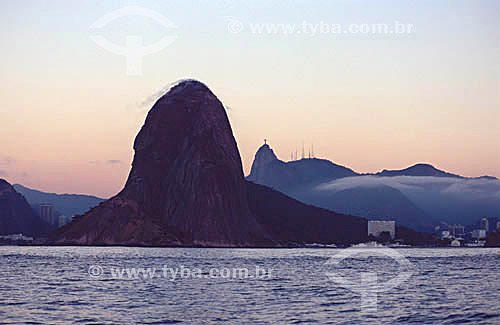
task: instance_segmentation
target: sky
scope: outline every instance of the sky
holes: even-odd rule
[[[81,193],[109,197],[121,190],[129,173],[133,156],[133,141],[152,105],[151,96],[178,79],[194,78],[204,82],[225,105],[247,174],[256,151],[265,137],[280,159],[289,161],[291,152],[313,143],[315,155],[349,167],[358,172],[375,172],[385,169],[398,169],[425,162],[447,171],[467,176],[490,175],[500,177],[500,2],[495,0],[389,1],[112,1],[33,1],[1,0],[0,5],[0,99],[0,178],[40,190],[59,193]],[[96,41],[96,35],[119,47],[163,45],[153,53],[130,60]],[[402,23],[410,33],[374,33],[372,25],[383,23],[392,28]],[[352,25],[372,28],[369,32],[344,31]],[[102,16],[115,17],[102,26],[91,28]],[[332,32],[340,25],[342,32]]]

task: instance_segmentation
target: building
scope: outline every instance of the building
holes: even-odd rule
[[[391,239],[395,239],[395,221],[384,221],[374,220],[372,221],[368,221],[368,236],[373,235],[374,237],[378,237],[384,232],[388,232],[390,235]]]
[[[449,228],[450,234],[451,234],[453,238],[460,238],[464,237],[465,233],[465,227],[462,225],[450,225]]]
[[[55,205],[42,203],[41,205],[40,203],[40,218],[52,225],[57,225],[58,221],[55,216],[54,210],[54,206]]]
[[[500,221],[498,221],[496,225],[496,230],[499,231],[500,231]]]
[[[489,222],[487,218],[482,218],[480,224],[480,229],[485,230],[487,232],[489,232]]]
[[[482,229],[477,229],[472,232],[472,238],[477,240],[486,238],[486,230]]]

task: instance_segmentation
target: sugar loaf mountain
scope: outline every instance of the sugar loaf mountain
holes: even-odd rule
[[[134,142],[135,153],[130,173],[124,187],[117,195],[93,208],[51,234],[48,243],[67,245],[122,245],[236,247],[292,246],[307,243],[324,243],[349,244],[367,240],[367,221],[363,218],[341,214],[302,203],[268,187],[245,180],[240,156],[224,106],[214,94],[203,83],[193,80],[184,80],[172,87],[154,104]],[[398,228],[402,236],[418,236],[407,229]]]

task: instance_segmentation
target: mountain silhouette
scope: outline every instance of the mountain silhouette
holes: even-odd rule
[[[16,192],[13,186],[3,179],[0,179],[0,235],[16,234],[20,233],[31,236],[41,236],[46,235],[54,228],[34,214],[34,212],[24,197],[20,193]]]
[[[305,186],[314,186],[334,179],[359,175],[350,169],[333,163],[327,160],[314,158],[306,158],[299,160],[289,162],[285,162],[278,159],[268,144],[265,144],[258,149],[251,168],[251,173],[246,179],[255,183],[268,186],[284,193],[293,192],[294,188],[299,188]]]
[[[464,177],[454,174],[442,171],[429,164],[419,163],[421,164],[416,164],[405,169],[397,170],[384,170],[374,175],[378,176],[426,176],[441,177],[445,177],[464,178]]]
[[[195,80],[185,80],[172,87],[153,105],[134,143],[135,153],[130,174],[122,191],[53,233],[48,241],[54,244],[105,245],[204,246],[231,247],[280,246],[314,241],[354,243],[366,239],[366,220],[357,217],[345,216],[303,204],[265,187],[249,183],[244,179],[240,155],[223,105],[207,86]]]
[[[357,215],[370,219],[386,219],[395,220],[397,224],[423,231],[431,231],[432,227],[442,221],[450,223],[460,223],[467,224],[474,223],[485,215],[500,216],[500,181],[492,176],[466,177],[440,170],[429,164],[417,164],[401,170],[386,170],[373,174],[360,174],[347,167],[338,165],[326,160],[313,158],[284,162],[277,158],[268,143],[258,148],[248,180],[271,187],[302,202],[341,213]],[[262,159],[263,154],[267,159]]]
[[[366,175],[358,173],[347,167],[336,164],[324,159],[308,158],[286,162],[279,160],[274,153],[269,145],[265,144],[258,149],[250,173],[246,179],[273,188],[302,202],[341,213],[361,216],[368,219],[377,220],[385,219],[394,220],[400,225],[420,230],[430,230],[432,224],[437,222],[398,190],[385,185],[373,185],[368,187],[364,186],[336,191],[329,191],[321,190],[321,185],[340,179]],[[428,165],[417,165],[400,173],[436,174],[437,170]]]

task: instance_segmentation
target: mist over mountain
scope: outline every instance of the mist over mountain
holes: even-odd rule
[[[497,177],[488,176],[470,177],[466,177],[451,173],[446,172],[438,169],[430,164],[419,163],[404,169],[398,170],[388,170],[384,169],[383,171],[372,175],[379,176],[419,176],[423,177],[427,176],[432,177],[442,177],[457,178],[471,180],[497,180]]]
[[[320,185],[317,189],[329,193],[336,193],[349,189],[364,189],[377,188],[381,186],[389,186],[400,191],[416,205],[428,214],[435,220],[451,223],[473,224],[483,217],[500,217],[500,180],[493,178],[476,178],[429,176],[395,176],[389,177],[361,176],[336,180]]]
[[[23,196],[19,193],[15,191],[14,187],[4,180],[0,178],[0,235],[16,234],[21,233],[25,235],[34,236],[46,235],[54,228],[35,215],[35,214],[31,207]]]
[[[315,158],[285,162],[278,159],[267,143],[257,150],[254,164],[247,179],[257,183],[269,186],[303,202],[342,213],[357,215],[372,219],[385,219],[396,220],[398,224],[416,229],[429,231],[431,227],[440,221],[469,224],[475,222],[485,216],[500,216],[500,181],[494,177],[486,176],[470,178],[442,171],[429,164],[419,164],[400,170],[384,170],[375,174],[360,174],[346,167],[335,164],[329,161]],[[261,160],[261,154],[275,158]]]
[[[417,206],[400,191],[392,187],[383,185],[372,187],[363,187],[361,186],[343,189],[336,192],[328,191],[321,189],[302,193],[302,197],[309,203],[317,206],[321,206],[340,213],[363,216],[369,219],[384,220],[395,220],[401,225],[420,230],[431,230],[429,224],[437,221],[433,220],[429,215]]]
[[[370,219],[396,220],[401,225],[421,230],[429,230],[428,225],[430,217],[423,211],[417,207],[404,195],[399,190],[386,186],[374,186],[367,188],[353,190],[346,187],[344,191],[334,191],[324,190],[324,184],[338,180],[361,177],[361,174],[355,172],[351,169],[331,162],[324,159],[308,158],[287,162],[282,161],[277,158],[269,145],[265,144],[259,148],[255,156],[255,162],[252,166],[251,172],[247,179],[256,183],[271,187],[302,202],[342,213],[361,216]],[[260,156],[262,155],[275,158],[262,160]]]

